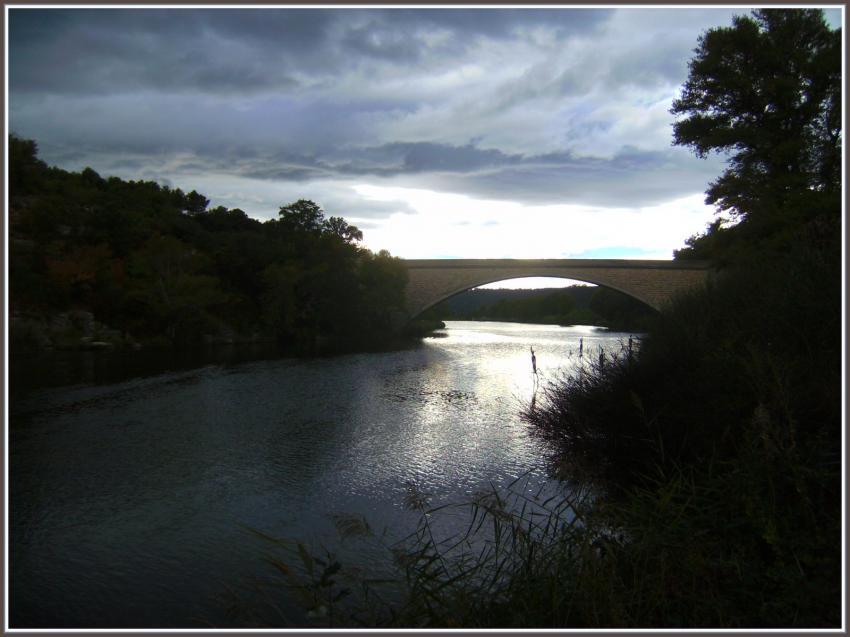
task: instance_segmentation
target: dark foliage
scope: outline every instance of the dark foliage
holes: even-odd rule
[[[705,237],[693,237],[679,256],[714,257],[720,248],[726,258],[741,250],[729,251],[730,243],[752,245],[754,240],[783,244],[788,230],[839,207],[841,188],[841,29],[829,30],[820,9],[765,9],[735,18],[732,27],[709,29],[700,39],[680,98],[674,101],[671,113],[686,116],[674,124],[674,144],[686,146],[702,157],[711,152],[729,153],[728,169],[708,188],[706,201],[741,222],[735,228],[722,229],[720,222],[712,225]]]
[[[398,314],[403,307],[406,272],[402,264],[386,252],[375,254],[357,245],[363,233],[340,217],[325,218],[321,207],[305,199],[281,208],[279,219],[261,223],[238,209],[212,208],[207,198],[194,191],[187,193],[154,183],[102,177],[89,167],[77,174],[49,167],[38,159],[35,142],[10,136],[10,300],[13,313],[46,316],[71,310],[89,310],[101,322],[151,344],[187,346],[204,342],[273,339],[289,349],[304,352],[370,347],[398,329]],[[12,333],[13,343],[24,344],[20,334]]]
[[[603,369],[590,364],[583,374],[546,387],[543,400],[525,414],[527,421],[553,445],[553,462],[563,478],[592,483],[607,494],[599,510],[607,522],[635,541],[622,544],[617,568],[639,568],[627,579],[622,595],[631,593],[630,578],[668,577],[669,589],[657,615],[646,625],[684,626],[793,627],[837,626],[839,621],[841,510],[841,305],[838,252],[802,242],[795,252],[784,257],[725,271],[707,290],[682,297],[657,319],[636,359],[607,360]],[[652,569],[673,569],[676,562],[690,563],[688,581],[696,577],[700,584],[686,593],[671,570],[667,575]],[[639,567],[633,560],[639,555],[647,562]]]

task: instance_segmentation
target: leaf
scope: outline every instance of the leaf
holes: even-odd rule
[[[267,561],[285,575],[291,576],[292,572],[288,565],[275,558],[271,558]]]

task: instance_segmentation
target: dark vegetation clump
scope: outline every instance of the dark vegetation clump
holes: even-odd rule
[[[11,340],[13,348],[78,348],[134,346],[188,348],[208,343],[273,342],[283,351],[308,354],[379,346],[400,331],[407,275],[403,264],[384,250],[377,255],[358,245],[363,233],[340,217],[326,218],[321,207],[305,199],[280,207],[278,218],[260,222],[237,208],[214,207],[203,195],[147,181],[125,181],[116,177],[104,178],[88,167],[79,174],[48,166],[38,158],[36,142],[9,136],[9,221]]]
[[[594,483],[600,498],[596,511],[599,522],[617,529],[629,540],[617,546],[612,569],[624,588],[622,595],[636,594],[632,587],[656,587],[658,608],[636,608],[631,626],[823,627],[840,625],[841,541],[841,301],[836,250],[829,255],[801,244],[782,258],[726,270],[706,289],[683,296],[661,314],[634,361],[625,356],[586,367],[584,372],[544,388],[544,399],[523,415],[532,427],[552,443],[554,464],[560,476],[574,483]]]
[[[719,272],[705,289],[680,296],[656,318],[634,360],[623,354],[606,361],[602,369],[596,362],[586,365],[583,371],[544,388],[546,410],[539,406],[526,414],[539,431],[578,454],[588,453],[608,458],[606,478],[630,483],[653,466],[696,461],[713,452],[731,452],[742,430],[740,423],[767,408],[773,421],[785,421],[807,439],[822,432],[827,423],[835,424],[840,417],[841,325],[840,246],[835,245],[829,254],[801,242],[782,258],[751,262]]]

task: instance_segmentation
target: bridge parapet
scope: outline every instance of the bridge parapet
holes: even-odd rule
[[[586,259],[426,259],[422,260],[405,260],[409,276],[407,291],[407,307],[409,314],[413,317],[446,298],[468,289],[501,280],[524,277],[553,277],[573,279],[613,288],[634,297],[657,310],[676,292],[703,284],[710,272],[708,263],[701,261]]]

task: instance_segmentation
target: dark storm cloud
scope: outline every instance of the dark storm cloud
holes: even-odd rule
[[[182,177],[214,174],[284,185],[360,181],[434,189],[523,202],[640,206],[703,190],[715,167],[670,148],[670,119],[663,104],[686,76],[687,59],[702,25],[727,23],[728,10],[676,11],[557,9],[58,9],[9,9],[9,118],[12,131],[37,140],[47,162],[76,167],[90,165],[103,174],[146,175],[180,185]],[[389,204],[375,214],[391,214]]]
[[[520,161],[517,157],[510,157],[495,149],[482,150],[470,145],[458,147],[426,143],[416,144],[397,144],[391,145],[404,150],[404,169],[409,172],[434,171],[447,171],[460,172],[471,171],[496,165]]]
[[[586,33],[609,19],[611,11],[585,8],[567,12],[557,9],[524,10],[520,9],[495,9],[486,11],[462,9],[410,9],[384,10],[381,14],[388,17],[398,24],[445,28],[461,36],[465,34],[469,37],[482,36],[493,38],[504,38],[522,29],[537,26],[547,26],[556,28],[559,36],[564,36],[574,33]]]
[[[512,200],[534,205],[571,203],[598,206],[629,207],[652,205],[705,190],[708,176],[721,173],[721,158],[694,162],[686,151],[672,148],[661,151],[643,151],[627,148],[610,158],[580,157],[567,152],[525,156],[467,145],[458,147],[428,143],[397,143],[384,146],[341,151],[330,159],[279,150],[263,152],[237,147],[220,150],[214,154],[151,152],[140,152],[134,155],[102,154],[87,149],[47,146],[44,150],[52,157],[62,158],[60,163],[80,167],[90,165],[103,174],[135,175],[162,181],[167,174],[192,175],[228,174],[234,177],[271,182],[342,182],[363,181],[463,193],[483,198]],[[393,213],[393,206],[382,206],[370,215],[360,209],[362,217]]]
[[[470,144],[459,146],[426,142],[416,143],[393,143],[375,147],[356,148],[338,152],[337,157],[341,159],[333,164],[334,169],[344,174],[359,175],[392,176],[430,172],[452,172],[463,174],[478,170],[520,162],[523,158],[518,155],[508,155],[496,149],[482,149]]]
[[[426,55],[435,63],[443,56],[456,55],[479,36],[504,37],[524,26],[555,25],[564,32],[591,27],[606,19],[606,12],[585,10],[568,17],[564,12],[495,10],[484,13],[472,10],[419,10],[229,9],[18,9],[10,9],[10,86],[12,90],[60,93],[108,93],[145,90],[220,92],[268,91],[299,86],[295,76],[309,74],[312,81],[357,65],[364,56],[398,64],[421,61]],[[450,32],[440,45],[429,45],[429,36],[436,27]]]
[[[62,94],[114,94],[118,92],[137,92],[149,89],[166,92],[226,92],[290,88],[298,84],[289,74],[290,67],[270,51],[273,46],[262,38],[246,42],[251,46],[238,47],[231,39],[217,40],[209,22],[229,24],[224,15],[213,18],[208,12],[172,10],[56,10],[12,9],[10,13],[10,90]],[[298,27],[286,29],[289,19],[277,26],[283,42],[294,48],[303,36]]]
[[[656,205],[670,200],[704,191],[708,181],[706,174],[720,174],[722,161],[714,156],[704,163],[694,163],[686,152],[679,149],[660,151],[640,151],[629,149],[609,159],[574,156],[568,153],[551,154],[527,158],[464,174],[458,172],[423,175],[419,187],[458,192],[489,199],[507,199],[534,205],[577,204],[604,207],[640,207]]]
[[[661,151],[644,151],[627,147],[611,158],[580,157],[568,152],[552,153],[534,156],[510,155],[491,149],[481,149],[471,145],[460,147],[432,144],[393,144],[358,152],[357,157],[371,157],[368,165],[353,163],[326,168],[339,171],[339,177],[352,175],[414,180],[421,187],[473,194],[486,198],[504,198],[530,204],[560,204],[570,202],[590,205],[622,207],[654,205],[673,198],[704,191],[707,186],[706,170],[720,172],[722,160],[715,157],[705,162],[693,162],[687,151],[672,148]],[[382,156],[386,163],[380,168],[374,168],[374,156]]]
[[[388,25],[373,21],[346,30],[340,41],[341,45],[355,54],[380,59],[404,63],[416,63],[422,59],[423,51],[421,44],[406,34],[395,29]]]

